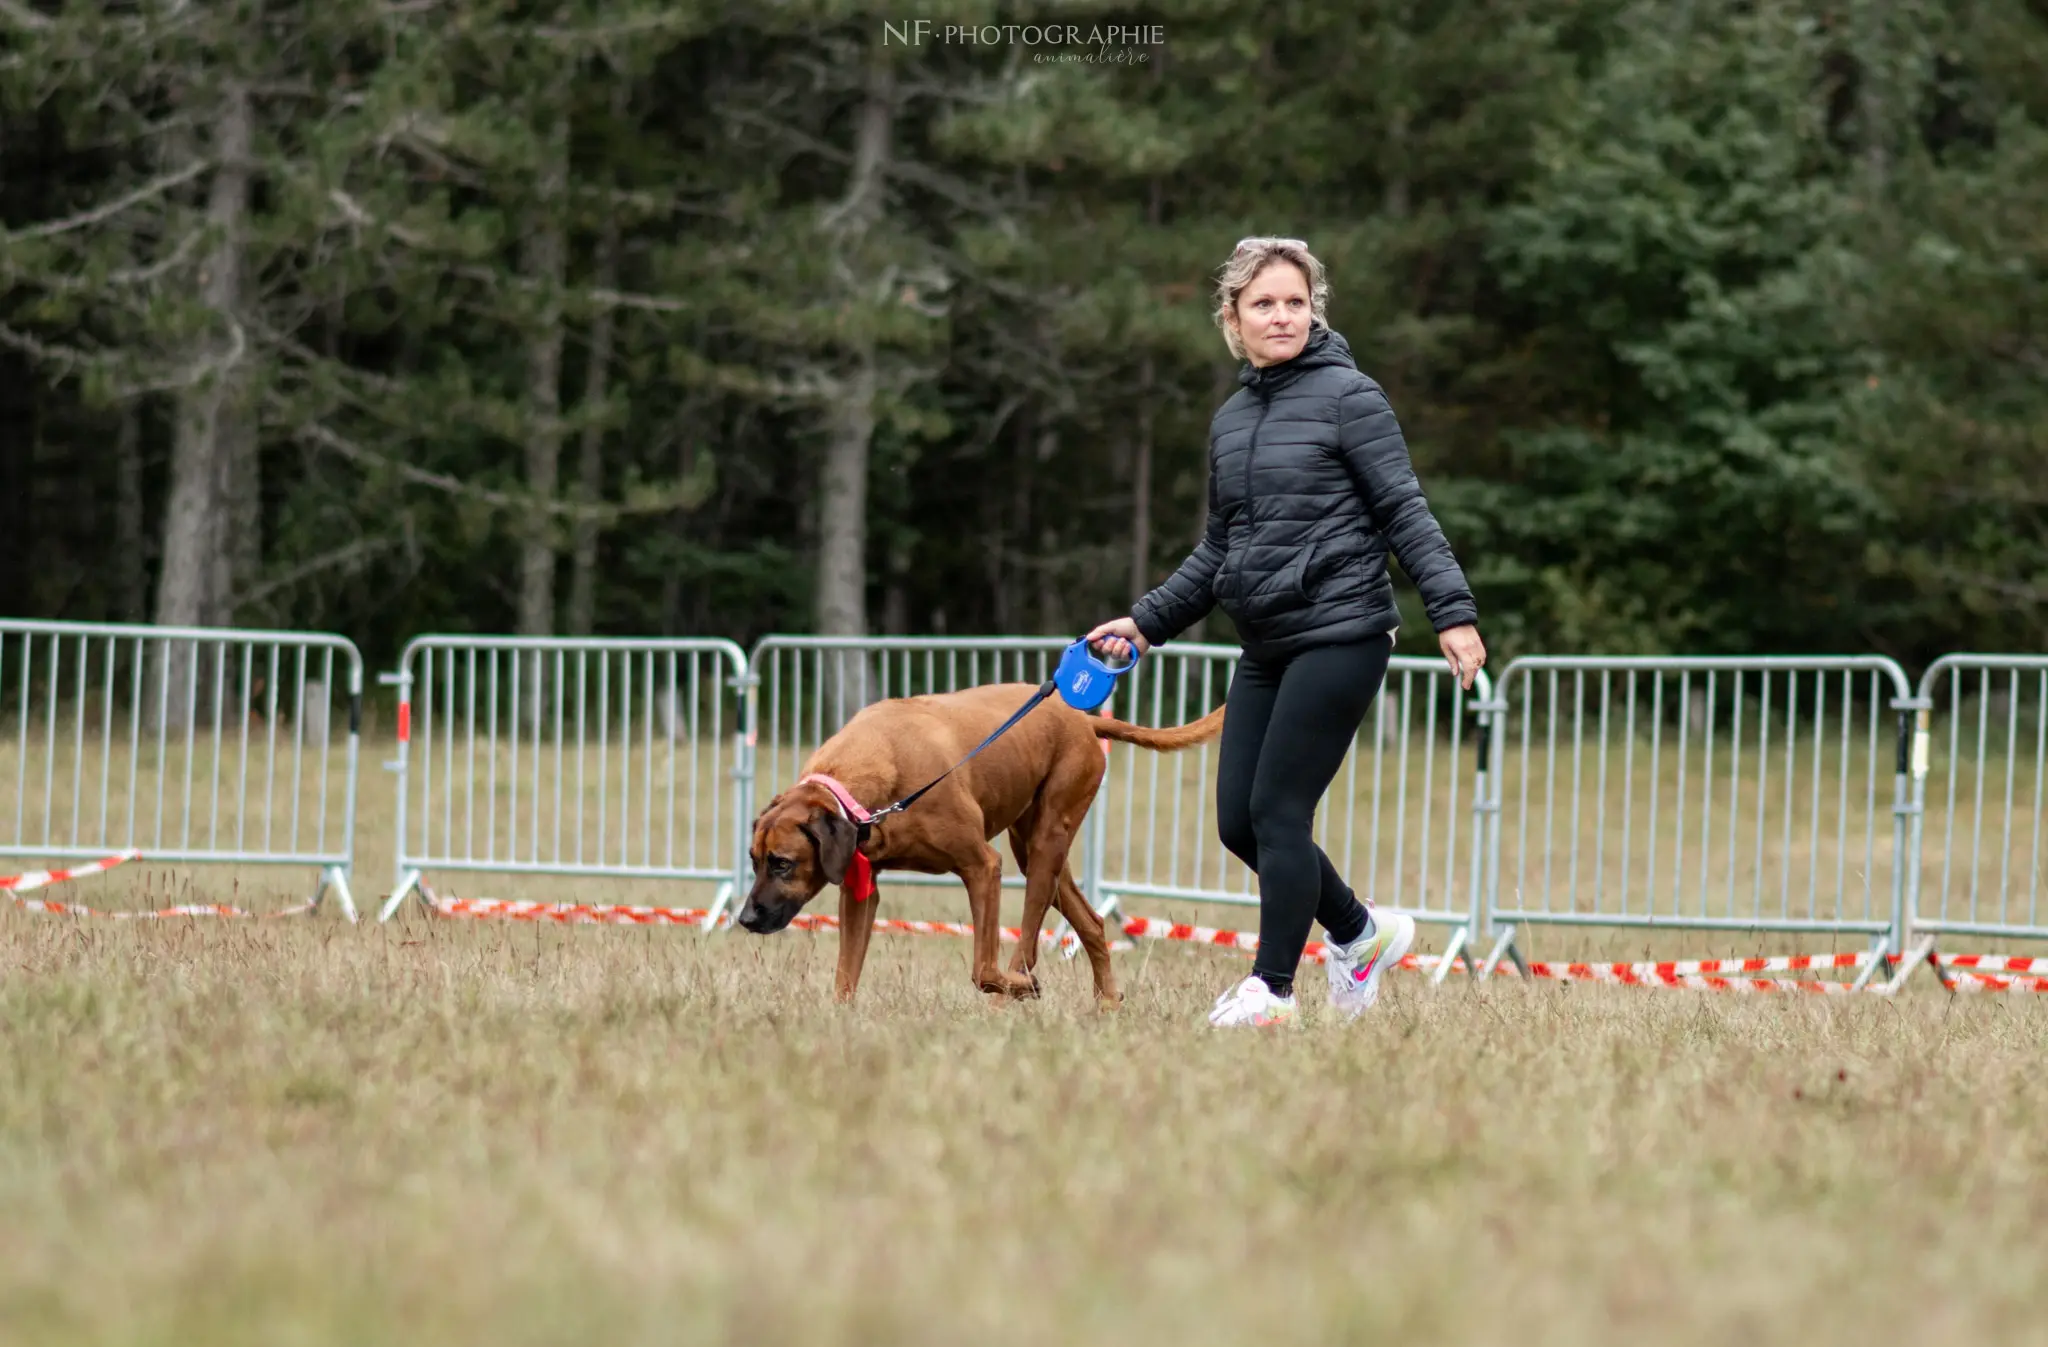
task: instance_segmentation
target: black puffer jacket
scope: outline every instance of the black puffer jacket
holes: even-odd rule
[[[1234,619],[1247,651],[1271,657],[1389,632],[1399,619],[1386,562],[1390,548],[1423,597],[1436,630],[1477,621],[1476,601],[1413,471],[1401,429],[1378,383],[1359,371],[1341,334],[1318,325],[1296,357],[1261,369],[1247,363],[1239,376],[1242,387],[1213,416],[1211,433],[1209,510],[1204,538],[1170,578],[1133,605],[1132,618],[1151,645],[1167,642],[1218,604]]]

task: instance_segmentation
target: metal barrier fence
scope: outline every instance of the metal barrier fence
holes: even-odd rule
[[[2041,903],[2042,815],[2048,780],[2048,656],[1954,654],[1938,659],[1920,678],[1912,758],[1913,804],[1908,871],[1912,892],[1908,908],[1912,933],[2048,940],[2048,912]],[[1932,733],[1936,711],[1946,710],[1947,735]]]
[[[14,705],[0,728],[0,793],[0,851],[0,855],[39,858],[101,856],[132,849],[157,862],[311,867],[319,871],[314,906],[331,888],[351,922],[357,916],[348,881],[355,838],[362,661],[355,646],[342,636],[317,633],[0,619],[0,706]],[[338,705],[346,723],[335,728]]]
[[[1482,834],[1473,808],[1486,791],[1479,757],[1465,758],[1467,710],[1473,703],[1440,658],[1395,656],[1382,690],[1316,813],[1314,836],[1363,899],[1451,928],[1438,979],[1469,953],[1480,931]],[[1117,836],[1096,850],[1088,889],[1091,900],[1107,913],[1124,897],[1168,898],[1257,907],[1257,876],[1217,841],[1213,810],[1216,788],[1216,746],[1204,745],[1176,755],[1117,749],[1095,809]],[[1239,654],[1237,646],[1175,645],[1147,655],[1116,695],[1116,714],[1145,725],[1175,725],[1198,719],[1223,701]],[[1492,687],[1483,673],[1474,688],[1483,703]]]
[[[429,870],[709,882],[721,907],[743,877],[746,854],[745,772],[749,762],[740,702],[748,663],[738,645],[718,639],[563,639],[429,635],[411,640],[386,682],[399,688],[397,775],[395,880],[379,918],[388,921]]]
[[[1522,960],[1517,933],[1530,926],[1859,935],[1907,976],[1944,935],[2048,940],[2041,867],[2043,813],[2048,811],[2048,656],[1957,654],[1938,659],[1912,689],[1899,665],[1883,657],[1522,657],[1468,697],[1436,658],[1400,657],[1316,817],[1316,838],[1366,899],[1446,927],[1452,957]],[[1055,667],[1064,638],[763,638],[750,654],[722,639],[534,639],[432,635],[409,642],[389,683],[399,688],[394,887],[379,916],[389,919],[430,870],[705,882],[721,912],[748,883],[747,828],[764,786],[794,781],[807,754],[871,700],[1003,682],[1037,686]],[[362,663],[354,644],[333,634],[0,620],[0,855],[58,859],[136,850],[159,862],[312,866],[352,921]],[[1214,744],[1168,755],[1117,747],[1072,861],[1090,901],[1107,916],[1129,898],[1256,906],[1256,877],[1216,841]],[[1239,652],[1235,646],[1177,645],[1147,656],[1107,709],[1141,725],[1196,721],[1223,699]],[[897,874],[892,884],[951,884],[952,877]]]
[[[1494,747],[1501,757],[1488,814],[1489,971],[1504,954],[1521,961],[1515,933],[1523,925],[1675,928],[1863,935],[1875,953],[1900,953],[1907,926],[1906,821],[1912,810],[1907,758],[1912,700],[1904,671],[1887,658],[1585,658],[1533,656],[1513,660],[1499,681],[1499,698],[1481,709],[1495,717]],[[1890,802],[1880,799],[1880,778],[1893,777]],[[1533,846],[1528,833],[1540,809],[1540,830]]]

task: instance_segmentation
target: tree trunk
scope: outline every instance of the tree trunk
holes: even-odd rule
[[[858,292],[844,296],[854,327],[849,354],[834,402],[827,414],[828,444],[820,478],[819,543],[815,582],[816,630],[825,635],[866,635],[866,572],[868,480],[878,388],[876,343],[857,307],[867,300]],[[845,193],[828,225],[841,252],[840,271],[860,276],[860,264],[850,261],[883,214],[883,192],[895,111],[893,76],[887,60],[878,50],[870,58],[863,99],[855,120],[853,159]],[[868,703],[873,686],[865,658],[828,657],[819,684],[828,718],[838,723]]]
[[[252,114],[246,88],[231,82],[222,91],[211,134],[214,167],[205,210],[213,244],[200,269],[198,290],[210,319],[210,334],[196,358],[206,365],[203,375],[177,396],[170,486],[155,607],[155,623],[167,626],[212,626],[225,620],[227,571],[232,566],[227,478],[237,456],[239,365],[245,340],[239,324],[252,139]],[[193,647],[175,641],[166,645],[159,674],[167,686],[171,728],[210,722],[212,669],[193,665]]]
[[[677,481],[690,481],[697,461],[697,442],[695,436],[697,404],[686,397],[676,417],[677,433]],[[660,609],[669,634],[692,634],[684,607],[684,590],[678,568],[671,566],[664,569]],[[670,516],[672,532],[678,540],[687,543],[697,536],[693,519],[694,511],[688,508],[679,508]]]
[[[27,363],[0,362],[0,406],[7,414],[4,432],[0,430],[0,501],[24,503],[30,508],[17,507],[8,523],[6,542],[10,563],[0,567],[0,613],[25,614],[39,611],[33,598],[35,569],[12,558],[44,555],[39,532],[40,513],[31,494],[31,483],[37,479],[36,466],[45,430],[39,403],[48,396],[45,386],[33,383]],[[18,426],[28,428],[31,433],[5,433]]]
[[[1155,367],[1154,357],[1148,352],[1140,362],[1136,436],[1132,468],[1133,503],[1130,542],[1130,559],[1126,602],[1133,602],[1151,588],[1152,509]],[[1155,176],[1148,182],[1147,223],[1155,229],[1161,225],[1163,210],[1163,181]]]
[[[215,516],[223,534],[216,549],[210,621],[233,625],[239,618],[235,597],[252,587],[261,569],[261,488],[258,426],[245,381],[237,377],[226,388],[216,425],[219,508]]]
[[[829,635],[865,634],[865,574],[867,474],[874,419],[875,373],[871,354],[844,383],[839,403],[829,412],[830,436],[821,481],[817,586],[817,630]]]
[[[527,343],[528,425],[525,447],[525,483],[535,506],[528,513],[521,546],[517,628],[520,635],[549,635],[554,627],[554,594],[556,551],[553,517],[544,507],[557,497],[561,440],[559,391],[563,338],[560,295],[566,275],[562,217],[567,175],[568,122],[555,100],[556,119],[547,136],[545,157],[523,245],[522,270],[540,293],[540,307]]]
[[[1132,509],[1127,602],[1133,602],[1152,587],[1151,561],[1152,529],[1151,505],[1154,425],[1153,393],[1155,377],[1154,358],[1148,353],[1141,361],[1138,382],[1137,425],[1132,468]]]
[[[236,315],[239,308],[252,129],[247,91],[233,83],[224,90],[213,128],[214,168],[206,212],[215,239],[200,273],[199,292],[212,318],[212,334],[200,358],[214,368],[178,398],[155,619],[160,625],[206,625],[219,620],[222,595],[219,583],[227,547],[227,500],[221,490],[231,449],[223,442],[223,414],[230,406],[240,345]]]
[[[599,534],[598,520],[586,514],[575,521],[567,629],[574,635],[589,635],[594,629],[595,587]],[[582,407],[587,418],[593,418],[606,398],[614,335],[614,311],[606,306],[593,320]],[[595,505],[602,498],[604,426],[596,419],[587,419],[580,437],[577,474],[578,498],[583,505]],[[616,289],[619,232],[615,216],[608,214],[599,247],[596,283],[606,290]]]
[[[868,470],[875,421],[876,351],[872,337],[862,330],[854,339],[850,369],[827,416],[829,439],[820,481],[819,544],[815,590],[817,631],[830,635],[860,635],[866,632],[866,511]],[[893,80],[887,61],[877,53],[869,70],[866,93],[857,117],[853,160],[845,195],[835,212],[838,229],[852,252],[881,215],[883,179],[888,162],[894,114]]]
[[[910,634],[909,601],[907,583],[912,564],[912,558],[907,548],[899,544],[891,550],[887,564],[887,584],[884,597],[883,620],[883,632],[893,636]]]
[[[116,444],[116,472],[114,514],[114,561],[117,576],[113,594],[117,621],[137,623],[149,620],[146,557],[140,411],[132,402],[122,408]]]
[[[1405,103],[1398,103],[1391,109],[1388,130],[1388,166],[1383,195],[1383,212],[1394,220],[1405,220],[1411,212],[1411,181],[1409,169],[1410,113]]]
[[[1039,512],[1036,531],[1037,545],[1031,568],[1036,581],[1035,609],[1039,633],[1048,633],[1062,630],[1066,623],[1060,611],[1060,595],[1065,577],[1060,571],[1063,564],[1056,525],[1058,518],[1055,511]],[[1056,423],[1048,422],[1041,430],[1034,452],[1034,462],[1040,469],[1051,463],[1058,453],[1059,439]],[[1033,535],[1027,531],[1019,536],[1027,541]]]
[[[1412,4],[1401,3],[1384,30],[1388,50],[1380,65],[1381,76],[1394,98],[1388,112],[1382,209],[1393,220],[1406,220],[1411,210],[1411,178],[1410,151],[1412,116],[1406,92],[1414,87],[1416,72],[1411,56],[1411,34],[1417,21]]]
[[[1038,416],[1035,406],[1028,406],[1012,421],[1014,440],[1013,474],[1011,480],[1011,497],[1007,510],[992,490],[983,494],[991,608],[996,629],[1006,633],[1015,632],[1022,618],[1016,601],[1012,556],[1024,551],[1023,540],[1029,536],[1030,507]]]
[[[1858,115],[1862,134],[1863,168],[1867,194],[1874,199],[1883,193],[1889,175],[1889,150],[1885,90],[1890,63],[1886,60],[1887,34],[1884,4],[1877,0],[1862,0],[1855,13],[1858,76],[1857,85]]]

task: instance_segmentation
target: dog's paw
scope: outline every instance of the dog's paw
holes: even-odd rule
[[[992,998],[1018,1000],[1039,998],[1042,990],[1035,974],[1000,971],[978,980],[978,988]]]

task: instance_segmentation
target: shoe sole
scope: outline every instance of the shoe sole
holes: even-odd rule
[[[1267,1029],[1283,1027],[1297,1021],[1298,1013],[1290,1013],[1283,1016],[1263,1021],[1245,1020],[1222,1022],[1213,1019],[1207,1020],[1211,1028],[1260,1028]]]

